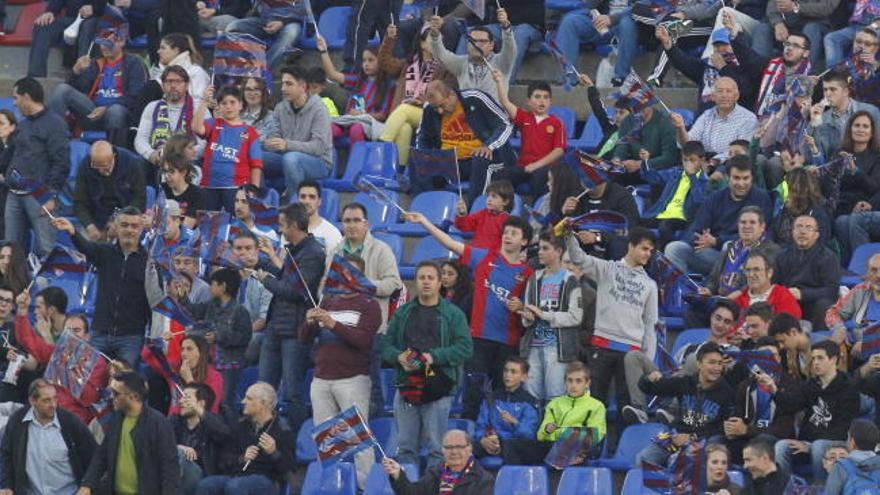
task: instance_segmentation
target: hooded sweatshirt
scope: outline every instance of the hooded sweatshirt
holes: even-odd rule
[[[681,407],[680,413],[676,418],[674,426],[679,433],[691,433],[703,438],[723,434],[722,422],[734,413],[734,392],[723,378],[719,378],[709,389],[703,389],[698,386],[698,377],[694,375],[667,377],[662,378],[656,382],[649,381],[646,374],[640,379],[638,386],[644,393],[664,397],[677,397]]]
[[[860,400],[856,383],[844,374],[838,373],[834,380],[823,389],[817,377],[800,386],[787,390],[779,390],[775,396],[775,402],[783,412],[793,412],[804,410],[805,414],[800,427],[798,438],[805,441],[811,441],[819,439],[832,440],[845,440],[850,422],[858,415]]]
[[[855,450],[850,452],[847,458],[835,463],[830,472],[825,485],[825,495],[838,495],[842,494],[847,480],[858,472],[875,479],[880,475],[880,457],[873,452],[860,450]],[[841,461],[847,461],[843,464]]]
[[[326,107],[318,96],[310,95],[303,107],[296,110],[290,101],[283,101],[276,105],[274,112],[275,118],[278,124],[278,134],[269,136],[273,138],[280,137],[286,141],[286,152],[297,151],[318,157],[327,165],[328,169],[332,167],[333,143],[330,122],[330,117]]]

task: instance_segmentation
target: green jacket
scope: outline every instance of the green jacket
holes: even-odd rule
[[[581,397],[573,398],[566,394],[553,399],[546,406],[544,418],[537,433],[537,440],[542,441],[556,441],[564,430],[565,427],[582,427],[595,428],[598,432],[598,441],[602,440],[606,433],[605,406],[598,400],[590,396],[589,392],[585,392]],[[544,428],[550,423],[556,424],[559,428],[548,434]]]
[[[613,156],[622,160],[639,160],[639,151],[643,148],[648,150],[651,156],[648,161],[650,169],[666,169],[681,163],[680,152],[677,146],[676,131],[669,120],[668,115],[665,111],[655,109],[651,120],[645,124],[641,130],[639,139],[621,139],[616,145]],[[621,137],[628,136],[632,133],[632,129],[634,125],[634,120],[632,116],[627,116],[621,124],[620,133]]]
[[[454,381],[458,383],[459,375],[459,367],[472,356],[473,345],[467,320],[463,312],[456,306],[445,299],[441,297],[439,305],[441,324],[439,329],[441,346],[424,351],[431,355],[435,367],[443,372]],[[406,374],[398,362],[398,357],[406,348],[404,338],[404,334],[410,314],[415,306],[419,304],[416,298],[396,310],[389,322],[386,333],[380,336],[380,345],[382,359],[387,363],[395,366],[397,370],[397,383],[403,383]]]

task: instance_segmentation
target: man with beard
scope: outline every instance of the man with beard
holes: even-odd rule
[[[232,242],[232,250],[235,256],[244,265],[240,271],[242,282],[238,289],[237,299],[239,303],[243,305],[250,315],[252,333],[251,340],[245,355],[245,360],[249,363],[257,363],[262,342],[263,332],[266,326],[268,310],[272,300],[273,296],[254,275],[256,268],[259,263],[259,244],[256,235],[250,232],[242,232]]]
[[[180,403],[181,413],[170,418],[176,438],[184,494],[194,493],[197,484],[203,477],[218,474],[221,468],[221,453],[231,438],[230,428],[221,418],[211,413],[210,410],[216,398],[211,388],[203,383],[192,382],[184,386]]]
[[[320,215],[320,210],[322,202],[322,189],[320,185],[316,180],[308,179],[299,184],[298,193],[298,202],[306,206],[307,211],[309,215],[309,231],[324,247],[326,253],[333,253],[338,245],[342,240],[342,235],[337,227]],[[336,212],[331,212],[335,216]]]
[[[258,187],[252,184],[244,184],[238,188],[235,194],[234,201],[234,219],[239,221],[251,232],[261,238],[266,238],[276,244],[279,242],[279,237],[275,229],[277,225],[272,226],[257,224],[254,215],[251,210],[249,198],[260,196],[260,192]]]

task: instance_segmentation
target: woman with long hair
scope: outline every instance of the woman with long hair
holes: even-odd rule
[[[270,135],[277,134],[278,128],[277,122],[274,116],[273,109],[265,79],[249,77],[244,79],[242,86],[245,103],[241,117],[242,121],[256,128],[259,134],[259,139],[261,142]]]
[[[211,406],[210,411],[217,414],[223,399],[223,377],[215,368],[212,362],[210,346],[203,336],[196,334],[189,334],[181,340],[180,360],[175,362],[169,362],[172,368],[176,370],[182,386],[191,383],[203,383],[209,386],[215,394],[215,402]],[[179,414],[180,410],[179,404],[173,403],[169,409],[169,415]],[[165,376],[170,388],[177,389],[177,384],[169,376]],[[172,396],[180,391],[172,390]]]
[[[473,299],[473,286],[469,272],[465,267],[454,261],[449,260],[444,262],[441,266],[441,296],[447,299],[461,309],[465,316],[470,320]]]
[[[27,268],[26,256],[24,250],[16,243],[9,241],[2,241],[0,244],[0,285],[6,285],[11,289],[16,297],[19,294],[28,286],[30,279]]]
[[[529,219],[535,233],[532,242],[537,242],[538,234],[547,227],[554,225],[565,216],[562,212],[563,206],[569,197],[578,197],[585,190],[575,175],[567,165],[563,163],[553,164],[548,173],[548,187],[549,191],[545,196],[539,207],[532,211]],[[584,212],[582,203],[578,203],[577,209],[569,216],[577,216]]]
[[[11,153],[12,149],[9,144],[17,129],[17,119],[15,113],[7,109],[2,109],[0,112],[0,158],[5,153]],[[5,205],[8,191],[7,187],[0,187],[0,204]],[[0,233],[5,231],[5,218],[0,214]],[[0,174],[5,175],[6,170],[0,170]],[[8,162],[8,160],[0,160],[0,162]]]
[[[831,238],[831,222],[819,181],[815,174],[802,167],[798,167],[789,171],[785,177],[785,183],[787,187],[787,194],[781,209],[774,219],[771,226],[775,242],[782,247],[790,245],[793,241],[792,232],[794,221],[798,216],[807,215],[814,217],[819,225],[821,242],[829,242]]]
[[[201,100],[207,87],[210,83],[210,77],[202,65],[204,62],[203,57],[193,40],[189,35],[178,33],[170,33],[162,37],[157,51],[159,64],[150,68],[150,80],[160,82],[161,75],[165,68],[174,65],[179,66],[185,69],[190,79],[188,89],[189,93],[197,103]]]

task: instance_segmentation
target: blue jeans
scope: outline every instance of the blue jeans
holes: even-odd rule
[[[417,406],[407,403],[397,391],[394,400],[394,416],[398,431],[399,438],[398,461],[403,464],[409,463],[418,465],[420,462],[419,453],[420,445],[428,449],[427,468],[440,465],[443,461],[441,449],[442,445],[442,438],[448,428],[449,414],[452,402],[452,396],[448,396],[430,403]]]
[[[313,155],[296,151],[291,151],[283,154],[268,152],[263,154],[265,173],[275,176],[281,171],[285,178],[286,189],[291,195],[295,195],[301,182],[308,179],[320,179],[327,178],[330,172],[330,167],[320,158]]]
[[[75,20],[75,16],[71,17],[58,17],[50,24],[46,26],[33,26],[31,49],[29,55],[28,77],[47,77],[47,64],[51,46],[61,43],[63,31]],[[98,17],[92,16],[81,23],[76,43],[77,47],[77,57],[85,55],[93,39]]]
[[[259,363],[259,380],[268,383],[279,391],[279,382],[283,382],[284,386],[283,396],[279,396],[279,401],[289,402],[288,422],[293,432],[297,431],[306,416],[306,411],[303,393],[308,357],[308,348],[294,337],[282,337],[266,334],[263,339]]]
[[[856,217],[851,214],[846,215],[840,215],[835,219],[833,228],[835,237],[839,241],[841,252],[841,262],[842,266],[847,266],[852,253],[851,230],[852,219]]]
[[[810,443],[809,452],[810,462],[814,481],[819,482],[823,482],[827,478],[827,474],[824,469],[822,463],[825,451],[833,441],[831,440],[816,440]],[[798,464],[793,460],[794,455],[785,440],[778,440],[775,445],[775,453],[774,458],[779,470],[787,475],[791,475],[793,464]]]
[[[712,248],[706,248],[697,253],[692,244],[684,241],[673,241],[666,246],[665,253],[673,263],[687,273],[695,272],[705,275],[709,274],[715,262],[721,254],[719,250]]]
[[[204,476],[202,468],[194,462],[187,460],[181,450],[178,450],[178,461],[181,472],[181,481],[184,495],[193,495],[196,493],[197,487],[200,481]]]
[[[844,60],[851,47],[856,34],[863,26],[851,25],[829,33],[825,36],[824,45],[826,60],[827,67],[833,67]]]
[[[530,372],[525,387],[536,399],[543,402],[564,394],[565,390],[565,373],[566,363],[559,362],[557,344],[538,347],[530,347],[528,358]]]
[[[830,31],[830,25],[824,22],[808,22],[799,29],[810,41],[811,48],[810,53],[810,60],[813,73],[820,72],[825,66],[823,37]],[[752,47],[754,51],[760,55],[768,57],[777,52],[774,29],[770,24],[765,22],[757,26],[752,33]],[[798,26],[793,27],[789,26],[789,32],[796,31]]]
[[[301,24],[297,22],[291,22],[286,24],[277,32],[273,35],[267,34],[264,30],[265,22],[257,17],[250,17],[237,20],[229,24],[226,28],[228,32],[238,32],[250,34],[269,43],[269,47],[266,54],[267,63],[270,68],[274,68],[279,61],[293,48],[302,30]]]
[[[542,33],[530,24],[517,24],[512,27],[517,50],[515,59],[509,75],[509,82],[512,83],[516,80],[516,75],[523,62],[531,44],[543,41]],[[483,27],[490,29],[496,42],[496,46],[500,45],[502,36],[501,32],[501,28],[499,24],[491,24]],[[467,45],[467,41],[462,37],[459,42],[459,46],[458,53],[466,53]]]
[[[26,246],[27,228],[31,227],[35,232],[36,240],[35,252],[41,258],[50,252],[54,246],[56,238],[56,229],[51,226],[49,217],[45,213],[38,201],[29,194],[19,195],[10,192],[6,195],[4,234],[5,240],[17,243],[20,246]]]
[[[59,115],[64,116],[68,111],[72,113],[80,124],[86,129],[107,131],[109,139],[116,145],[121,146],[127,144],[123,138],[127,137],[130,116],[128,108],[121,104],[113,104],[108,107],[103,117],[97,120],[91,120],[87,117],[97,106],[88,96],[66,83],[62,83],[54,89],[48,99],[47,107]]]
[[[277,483],[264,475],[258,475],[238,476],[234,477],[226,475],[218,475],[205,478],[200,481],[196,493],[198,495],[278,495],[280,488]]]
[[[90,343],[98,350],[108,355],[112,358],[122,360],[129,364],[133,369],[137,370],[143,344],[143,337],[135,335],[127,336],[114,336],[101,332],[94,331],[90,339]]]
[[[631,8],[622,12],[618,24],[610,27],[610,31],[604,35],[600,35],[593,25],[593,19],[588,11],[580,9],[566,14],[561,21],[556,37],[556,42],[570,64],[576,67],[581,44],[589,43],[593,44],[606,43],[615,35],[618,40],[618,53],[614,69],[614,78],[625,78],[629,73],[635,56],[638,43],[638,34],[636,24],[631,15]]]

